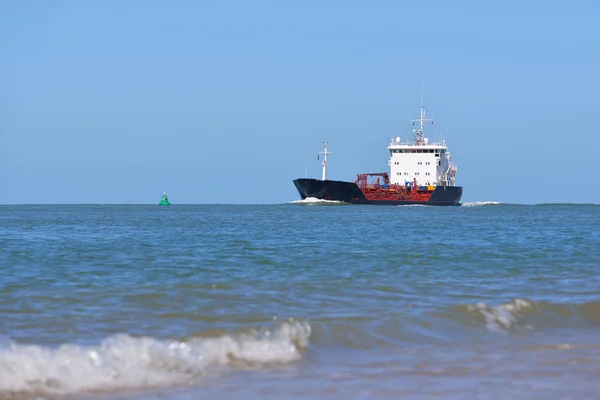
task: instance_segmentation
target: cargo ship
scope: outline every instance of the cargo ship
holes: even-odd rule
[[[456,174],[458,169],[452,160],[445,140],[431,141],[424,135],[424,125],[430,121],[433,125],[433,120],[426,117],[425,108],[421,105],[419,119],[411,121],[413,126],[418,123],[418,129],[414,129],[414,139],[403,141],[400,137],[392,138],[387,148],[389,152],[389,172],[360,173],[354,182],[327,179],[327,167],[328,143],[323,141],[324,151],[319,153],[317,159],[322,155],[322,179],[302,178],[292,180],[302,199],[311,198],[344,202],[354,204],[395,205],[413,205],[460,206],[463,188],[456,185]]]

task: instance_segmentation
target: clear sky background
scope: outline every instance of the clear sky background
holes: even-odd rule
[[[284,203],[299,198],[292,179],[303,176],[320,177],[321,167],[316,157],[325,139],[330,143],[329,179],[353,180],[359,172],[388,171],[386,148],[392,136],[412,137],[410,119],[418,116],[422,81],[425,87],[424,104],[436,123],[425,131],[428,137],[444,135],[458,169],[457,180],[464,188],[463,201],[496,201],[516,203],[572,202],[600,204],[600,2],[596,1],[311,1],[81,1],[0,1],[0,203],[157,203],[165,189],[172,203]]]

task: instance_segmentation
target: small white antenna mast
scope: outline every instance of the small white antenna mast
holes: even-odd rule
[[[319,154],[323,154],[322,169],[322,179],[323,181],[327,180],[327,155],[332,153],[327,151],[327,148],[328,142],[323,142],[324,146],[324,150],[323,152],[319,152]]]
[[[420,125],[419,129],[413,130],[415,133],[415,142],[419,145],[424,143],[423,137],[424,127],[424,122],[433,120],[425,117],[425,112],[423,104],[424,82],[422,84],[421,102],[420,111],[420,116],[418,120],[410,120],[414,123],[418,121]]]

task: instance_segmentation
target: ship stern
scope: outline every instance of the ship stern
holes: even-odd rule
[[[461,186],[437,186],[431,196],[427,203],[429,205],[438,205],[459,206],[461,205],[460,201],[462,197],[463,189]]]

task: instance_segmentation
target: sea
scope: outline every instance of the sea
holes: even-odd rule
[[[521,205],[479,201],[455,207],[352,205],[311,200],[269,205],[0,205],[0,399],[94,399],[99,400],[188,399],[600,399],[600,205],[572,204]]]

